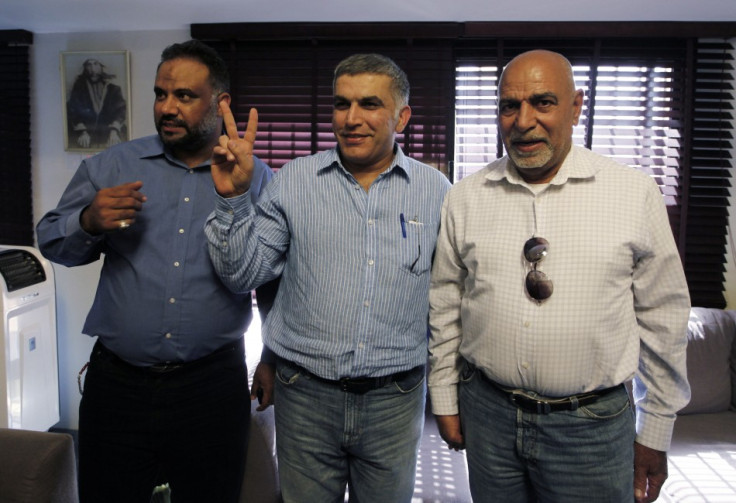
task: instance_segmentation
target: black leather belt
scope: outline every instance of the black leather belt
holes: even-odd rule
[[[306,369],[292,362],[281,359],[284,364],[294,367],[302,374],[321,382],[338,387],[345,392],[357,394],[364,394],[369,391],[381,388],[393,382],[402,380],[408,376],[413,372],[424,372],[424,366],[420,365],[412,369],[384,376],[374,377],[357,377],[355,378],[345,377],[338,380],[332,380],[324,378],[310,372]]]
[[[102,357],[106,360],[117,365],[139,372],[158,374],[167,374],[175,371],[186,370],[194,370],[204,366],[217,364],[229,358],[238,358],[242,356],[244,360],[244,341],[242,338],[221,347],[212,353],[201,358],[187,362],[163,362],[147,366],[136,366],[126,362],[106,347],[98,340],[93,349],[93,356],[96,352],[98,357]]]
[[[507,389],[490,379],[482,372],[478,369],[477,371],[482,377],[487,382],[495,388],[508,396],[511,402],[524,411],[537,414],[548,414],[552,412],[563,411],[572,411],[576,410],[581,406],[592,404],[600,398],[622,388],[623,384],[616,386],[586,393],[557,398],[546,398],[536,397],[523,390],[513,389]]]

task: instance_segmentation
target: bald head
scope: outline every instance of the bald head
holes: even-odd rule
[[[543,50],[533,50],[515,57],[505,68],[499,82],[499,109],[498,117],[499,129],[509,158],[521,176],[530,183],[544,183],[550,181],[560,168],[572,145],[573,126],[577,124],[582,109],[583,95],[581,90],[575,90],[572,66],[564,56],[554,52]]]
[[[561,81],[565,81],[571,94],[575,91],[575,86],[572,66],[567,58],[560,54],[552,51],[539,49],[526,52],[519,55],[512,59],[507,65],[502,73],[499,85],[503,85],[504,77],[509,71],[513,72],[516,66],[520,66],[525,67],[530,66],[537,69],[541,72],[545,71],[558,74]]]

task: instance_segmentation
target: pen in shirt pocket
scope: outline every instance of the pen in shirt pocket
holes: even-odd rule
[[[400,213],[400,222],[402,235],[405,240],[407,236],[406,231],[406,223],[405,218],[403,213]]]

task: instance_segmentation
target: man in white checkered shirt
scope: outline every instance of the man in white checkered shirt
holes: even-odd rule
[[[547,51],[529,51],[510,61],[499,81],[498,125],[508,155],[455,185],[445,200],[433,269],[430,297],[430,397],[442,437],[452,449],[467,449],[471,493],[475,502],[580,501],[643,502],[655,500],[667,475],[667,451],[676,414],[690,399],[685,369],[686,331],[690,302],[682,264],[675,245],[662,196],[652,177],[572,144],[572,130],[582,111],[583,91],[575,89],[571,65],[562,55]],[[636,415],[632,413],[624,383],[632,380]]]

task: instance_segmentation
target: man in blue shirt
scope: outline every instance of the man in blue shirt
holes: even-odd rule
[[[166,47],[156,74],[154,112],[158,134],[118,145],[83,161],[61,198],[58,207],[46,214],[37,226],[39,247],[47,258],[67,266],[87,264],[105,256],[97,293],[82,331],[98,338],[91,355],[80,408],[79,445],[81,502],[149,502],[155,485],[168,482],[175,502],[238,502],[246,449],[250,404],[242,338],[252,317],[250,290],[234,295],[219,281],[209,259],[203,232],[204,221],[213,206],[215,194],[210,173],[210,156],[223,126],[217,103],[230,103],[228,71],[223,60],[211,49],[195,40]],[[255,158],[251,196],[254,201],[271,176],[270,168]],[[274,370],[259,364],[252,394],[263,385],[269,402]],[[273,292],[257,292],[261,313],[272,304]]]
[[[429,274],[438,228],[441,204],[450,182],[438,171],[404,155],[394,139],[410,121],[409,86],[405,73],[386,57],[373,54],[350,56],[335,69],[333,127],[338,147],[290,162],[277,173],[255,207],[252,203],[252,151],[258,116],[252,109],[245,137],[241,141],[226,103],[221,104],[227,132],[215,149],[212,173],[220,198],[206,228],[213,264],[225,283],[235,292],[246,291],[283,273],[279,293],[264,329],[264,343],[278,355],[275,388],[275,411],[281,488],[285,502],[343,502],[346,485],[356,501],[408,502],[412,499],[417,451],[424,419]]]

